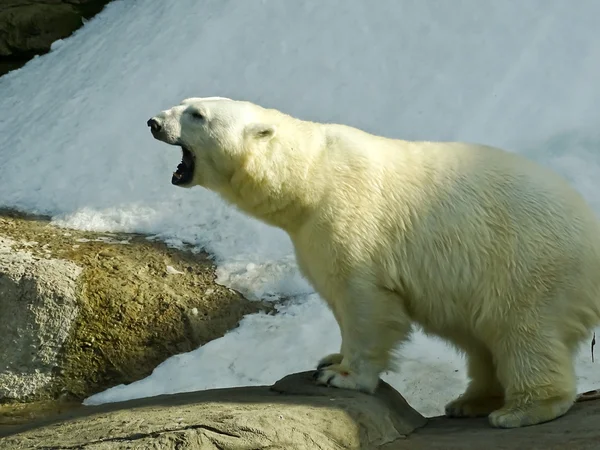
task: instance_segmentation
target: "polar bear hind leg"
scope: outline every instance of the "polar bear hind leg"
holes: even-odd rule
[[[504,403],[504,390],[497,377],[496,370],[491,352],[481,343],[464,345],[459,348],[466,353],[467,361],[467,372],[470,382],[464,393],[456,399],[447,404],[445,408],[445,414],[449,417],[484,417],[489,415],[493,411],[502,407]]]
[[[502,428],[513,428],[533,425],[553,420],[567,413],[576,400],[576,381],[573,349],[568,347],[556,334],[558,330],[522,328],[515,327],[502,339],[497,342],[493,350],[495,355],[498,377],[505,390],[505,402],[502,408],[492,412],[489,416],[489,421],[492,426]]]

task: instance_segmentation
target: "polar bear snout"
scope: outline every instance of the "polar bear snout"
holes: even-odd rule
[[[150,129],[152,136],[158,140],[171,145],[182,146],[180,134],[181,134],[181,128],[177,120],[172,120],[174,119],[163,112],[152,117],[147,121],[147,125]]]
[[[150,128],[153,133],[155,132],[159,132],[161,130],[162,126],[158,119],[157,120],[154,116],[153,118],[150,118],[147,122],[147,124]]]
[[[171,142],[172,140],[169,135],[169,133],[166,133],[166,128],[164,124],[164,120],[158,116],[154,116],[147,121],[147,126],[149,127],[152,134],[155,139],[171,144],[176,144],[175,142]]]
[[[174,116],[167,111],[165,111],[151,117],[147,122],[147,124],[154,138],[167,144],[181,146],[181,128],[178,117]]]

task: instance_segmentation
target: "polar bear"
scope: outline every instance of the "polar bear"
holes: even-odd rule
[[[172,178],[172,184],[186,188],[201,186],[215,192],[247,214],[289,233],[301,272],[330,307],[340,327],[342,342],[340,351],[320,360],[314,375],[319,384],[374,393],[382,371],[395,368],[398,357],[393,350],[407,339],[416,324],[427,333],[447,340],[466,355],[469,383],[464,393],[445,407],[447,417],[487,416],[492,427],[513,428],[550,421],[567,413],[577,397],[573,358],[581,343],[600,322],[600,224],[582,197],[558,175],[514,153],[487,146],[453,142],[413,142],[373,135],[349,126],[305,121],[251,102],[211,97],[188,99],[152,117],[147,123],[156,139],[182,148],[183,158]]]

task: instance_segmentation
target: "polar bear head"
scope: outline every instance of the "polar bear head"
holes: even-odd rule
[[[267,110],[250,102],[238,101],[220,97],[207,97],[203,98],[189,98],[149,119],[147,123],[154,138],[182,149],[182,160],[173,174],[171,181],[173,185],[189,188],[197,185],[217,191],[222,191],[237,169],[242,165],[249,147],[254,150],[272,139],[275,134],[276,128],[274,124],[267,120]]]

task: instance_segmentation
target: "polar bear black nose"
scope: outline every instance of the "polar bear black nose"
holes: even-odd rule
[[[160,131],[161,127],[161,124],[154,118],[152,118],[147,121],[147,125],[151,128],[152,131]]]

